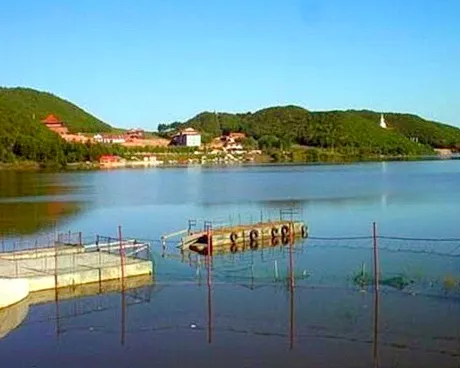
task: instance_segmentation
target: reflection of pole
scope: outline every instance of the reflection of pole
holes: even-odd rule
[[[378,341],[379,319],[379,263],[378,252],[377,235],[376,224],[374,221],[373,226],[373,234],[374,266],[374,310],[373,333],[373,353],[374,367],[376,368],[379,366],[378,351]]]
[[[207,278],[208,298],[208,343],[211,344],[212,342],[212,291],[211,264],[212,242],[209,229],[208,230],[207,243],[208,248],[207,255],[206,253],[207,261]]]
[[[289,280],[290,302],[290,349],[292,350],[294,347],[294,285],[295,287],[294,283],[293,260],[293,241],[290,242],[289,251]]]
[[[374,313],[373,334],[373,354],[374,368],[378,368],[379,366],[378,348],[379,324],[379,293],[377,290],[374,294]]]
[[[126,319],[126,299],[125,292],[124,288],[122,288],[121,295],[121,345],[124,345],[125,341],[125,337]]]
[[[55,253],[55,267],[54,271],[55,287],[55,302],[56,322],[56,334],[59,339],[60,327],[60,320],[59,305],[58,284],[58,263],[57,265],[58,259],[58,249],[59,235],[58,237],[58,241],[54,241]]]
[[[56,288],[55,293],[55,304],[56,322],[56,334],[57,338],[59,338],[60,330],[60,318],[59,305],[58,292]]]
[[[251,281],[249,286],[252,291],[254,288],[254,253],[252,250],[251,255]]]

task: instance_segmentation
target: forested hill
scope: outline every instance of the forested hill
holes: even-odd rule
[[[38,91],[33,89],[23,88],[0,88],[0,116],[8,116],[18,118],[18,123],[27,125],[39,123],[43,119],[50,114],[54,114],[63,121],[70,132],[102,132],[111,130],[111,126],[86,112],[77,106],[69,102],[50,93]]]
[[[73,104],[51,94],[30,89],[20,88],[0,88],[0,162],[9,162],[17,159],[41,162],[53,162],[61,164],[65,163],[71,155],[72,146],[67,144],[56,134],[48,130],[41,122],[48,114],[54,114],[62,120],[71,132],[85,132],[108,131],[112,128]]]
[[[383,129],[379,127],[380,113],[369,111],[336,111],[312,112],[297,106],[283,106],[263,109],[253,113],[237,114],[203,112],[185,122],[159,125],[159,132],[167,132],[171,130],[190,126],[204,133],[205,140],[229,131],[244,132],[252,139],[258,142],[259,147],[285,147],[295,144],[312,147],[333,148],[346,153],[399,155],[400,154],[422,154],[431,152],[433,148],[447,148],[460,149],[460,129],[450,126],[425,120],[415,115],[388,113],[384,114],[388,129]]]

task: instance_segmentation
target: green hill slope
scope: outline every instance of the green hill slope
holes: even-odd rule
[[[48,130],[40,121],[52,112],[65,122],[66,126],[72,131],[92,132],[97,131],[109,131],[111,127],[72,104],[51,94],[23,88],[0,88],[0,162],[10,162],[18,159],[42,162],[51,162],[62,164],[66,162],[68,154],[76,147],[66,143],[56,134]]]
[[[86,112],[77,106],[67,101],[52,94],[25,88],[0,88],[0,109],[7,110],[32,122],[39,122],[49,114],[53,114],[60,118],[69,129],[70,132],[102,132],[111,130],[111,126]]]
[[[314,147],[332,149],[348,154],[418,155],[432,153],[432,148],[460,148],[460,129],[450,126],[425,120],[413,115],[392,113],[384,114],[390,129],[382,129],[379,125],[380,114],[372,111],[340,111],[312,112],[297,106],[282,106],[263,109],[253,113],[239,114],[217,113],[204,112],[181,124],[175,123],[174,129],[190,126],[210,136],[217,136],[228,130],[244,132],[256,140],[261,148],[286,148],[293,144]],[[161,130],[168,131],[172,126],[162,125]],[[418,139],[418,143],[413,140]]]
[[[444,124],[432,121],[425,120],[416,115],[406,114],[385,113],[385,119],[389,128],[409,138],[417,138],[419,142],[429,145],[436,148],[447,148],[460,149],[460,129]],[[375,121],[379,120],[380,114],[371,111],[367,111],[350,111],[350,113],[357,114],[367,119],[371,119]]]

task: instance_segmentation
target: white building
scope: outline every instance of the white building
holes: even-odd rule
[[[387,125],[385,121],[384,115],[382,114],[381,113],[380,122],[380,127],[384,129],[387,129]]]
[[[201,146],[201,136],[199,132],[192,128],[186,128],[173,137],[173,143],[177,145],[185,146],[190,147],[197,147]]]
[[[94,141],[99,143],[114,144],[118,144],[125,143],[125,139],[123,135],[105,135],[97,134],[93,136]]]

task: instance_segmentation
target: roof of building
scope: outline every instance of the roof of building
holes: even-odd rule
[[[189,127],[187,128],[186,128],[180,132],[183,135],[197,135],[200,133],[194,129],[195,128]]]
[[[125,139],[125,137],[124,135],[114,134],[98,134],[94,135],[94,138],[111,139]]]
[[[53,114],[49,114],[46,118],[42,120],[42,123],[49,124],[62,124],[62,121]]]
[[[99,160],[117,160],[122,159],[119,156],[108,154],[104,155],[101,155],[99,158]]]
[[[235,138],[245,138],[246,136],[246,134],[242,132],[231,132],[229,135],[230,137]]]

